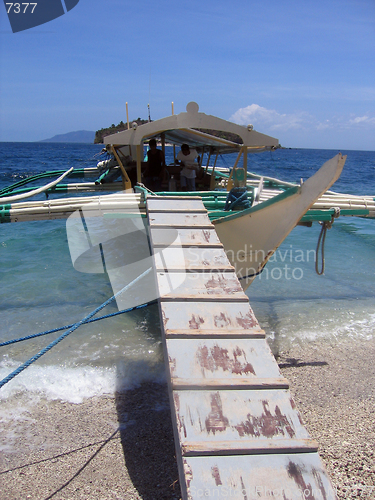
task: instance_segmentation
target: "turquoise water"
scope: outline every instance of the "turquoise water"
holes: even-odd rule
[[[315,274],[314,254],[320,230],[318,223],[311,228],[297,227],[278,250],[272,260],[247,291],[252,306],[261,325],[265,329],[273,351],[285,350],[292,344],[319,339],[336,340],[347,338],[369,339],[373,336],[375,328],[375,221],[351,218],[337,220],[327,234],[325,249],[326,265],[324,277]],[[2,341],[73,323],[83,318],[112,295],[112,288],[107,274],[87,274],[76,271],[71,263],[65,220],[0,224],[0,252],[1,272],[0,305],[1,316],[0,337]],[[113,392],[118,388],[132,387],[145,380],[165,380],[157,305],[150,307],[81,327],[0,390],[0,398],[18,397],[60,399],[77,402],[94,395]],[[0,148],[0,188],[31,174],[51,170],[95,166],[101,145],[22,143],[1,143]],[[324,162],[335,155],[338,151],[318,150],[279,150],[275,152],[253,155],[248,168],[257,173],[292,181],[310,177]],[[375,152],[342,151],[348,158],[342,175],[332,189],[353,194],[375,194]],[[61,333],[50,335],[1,348],[0,378],[4,377],[20,364],[36,353]],[[116,304],[111,304],[102,313],[116,312]],[[222,166],[230,164],[227,158],[221,161]]]

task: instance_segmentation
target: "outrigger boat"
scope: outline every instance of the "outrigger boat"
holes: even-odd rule
[[[142,242],[147,246],[147,224],[135,222],[132,230],[118,228],[120,218],[146,218],[145,199],[150,196],[171,196],[177,198],[193,196],[201,197],[218,236],[224,247],[230,262],[235,268],[243,288],[247,288],[264,267],[271,256],[297,224],[311,225],[313,221],[331,224],[339,215],[375,218],[375,198],[344,195],[328,190],[340,176],[346,157],[339,154],[327,162],[309,179],[299,184],[294,184],[267,177],[262,177],[248,172],[248,154],[280,148],[278,139],[256,132],[251,125],[245,127],[200,112],[197,104],[192,102],[187,105],[185,112],[141,125],[128,123],[128,129],[104,138],[105,152],[110,158],[99,162],[96,168],[41,174],[42,178],[60,174],[59,179],[39,188],[25,187],[27,179],[0,191],[0,222],[69,218],[67,225],[69,243],[73,262],[77,269],[103,272],[103,242],[117,241],[115,245],[118,251],[131,247],[132,257],[126,258],[127,263],[138,260],[135,241],[129,242],[129,233],[142,232]],[[163,150],[169,145],[173,145],[174,156],[177,147],[185,143],[199,152],[201,160],[197,183],[198,191],[188,193],[175,190],[178,186],[180,167],[173,162],[167,166],[163,192],[153,193],[143,184],[144,158],[144,146],[152,137],[160,141]],[[237,152],[237,159],[231,169],[216,168],[217,155]],[[84,179],[91,175],[96,176],[96,181],[62,184],[65,175],[71,180],[76,176]],[[20,201],[43,192],[49,198],[44,201]],[[106,218],[99,230],[97,224],[87,223],[91,216]],[[115,259],[106,269],[107,273],[120,267]],[[103,237],[101,241],[86,234],[90,229]],[[117,221],[108,234],[108,222],[111,217]],[[121,182],[112,182],[116,175],[121,175]],[[114,195],[95,193],[117,191]],[[206,165],[202,162],[205,154],[207,158]],[[225,138],[215,132],[226,133]],[[81,219],[84,211],[86,223]],[[174,191],[167,190],[173,184]],[[75,197],[65,197],[74,193]],[[116,272],[112,272],[114,282]],[[137,271],[136,265],[131,274]],[[107,231],[105,238],[102,231]]]

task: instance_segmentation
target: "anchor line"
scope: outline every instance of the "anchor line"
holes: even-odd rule
[[[98,312],[105,307],[114,300],[121,294],[127,290],[134,284],[147,275],[152,269],[152,266],[144,272],[123,288],[109,299],[94,310],[90,313],[83,319],[76,323],[66,332],[65,332],[38,353],[21,365],[15,370],[2,380],[0,382],[0,389],[7,383],[29,366],[36,361],[43,355],[51,349],[65,338],[71,333],[87,322]]]
[[[55,333],[59,331],[66,330],[74,326],[74,323],[49,330],[15,339],[10,340],[0,343],[0,347],[1,347],[26,340],[46,335],[51,333]],[[154,300],[137,306],[101,316],[97,318],[93,318],[85,322],[85,324],[94,322],[111,317],[126,313],[152,305],[158,301]]]

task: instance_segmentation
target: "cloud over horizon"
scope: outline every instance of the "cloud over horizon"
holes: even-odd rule
[[[336,116],[320,121],[314,116],[306,112],[286,113],[282,114],[277,111],[272,109],[268,109],[254,103],[246,107],[238,109],[228,120],[243,125],[253,124],[256,129],[259,125],[262,128],[266,128],[270,131],[309,130],[341,129],[358,128],[358,126],[372,128],[375,126],[375,116],[363,115],[365,116]]]
[[[262,107],[257,104],[252,104],[244,108],[241,108],[232,115],[229,120],[242,125],[247,125],[249,124],[265,126],[271,130],[277,130],[284,129],[282,130],[299,129],[303,128],[307,123],[311,122],[312,117],[306,113],[282,114],[278,113],[276,110],[272,110]]]

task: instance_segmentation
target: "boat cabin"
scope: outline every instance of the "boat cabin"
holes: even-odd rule
[[[165,157],[165,145],[172,145],[174,160],[171,164],[167,165],[162,183],[162,191],[179,190],[179,185],[181,166],[176,163],[176,156],[182,144],[188,144],[191,149],[195,149],[199,155],[200,160],[197,170],[196,184],[197,190],[211,190],[218,188],[230,190],[234,186],[246,186],[247,157],[248,153],[274,149],[280,147],[277,139],[255,131],[252,125],[243,126],[209,115],[199,112],[199,105],[191,101],[186,107],[185,112],[141,125],[134,122],[128,129],[105,137],[104,141],[107,151],[113,155],[114,163],[121,170],[123,189],[132,189],[135,185],[143,182],[143,176],[146,166],[144,159],[144,146],[152,139],[156,139],[160,144]],[[229,175],[216,167],[216,162],[219,154],[237,153],[237,158]],[[238,166],[241,156],[243,160],[241,167]]]

